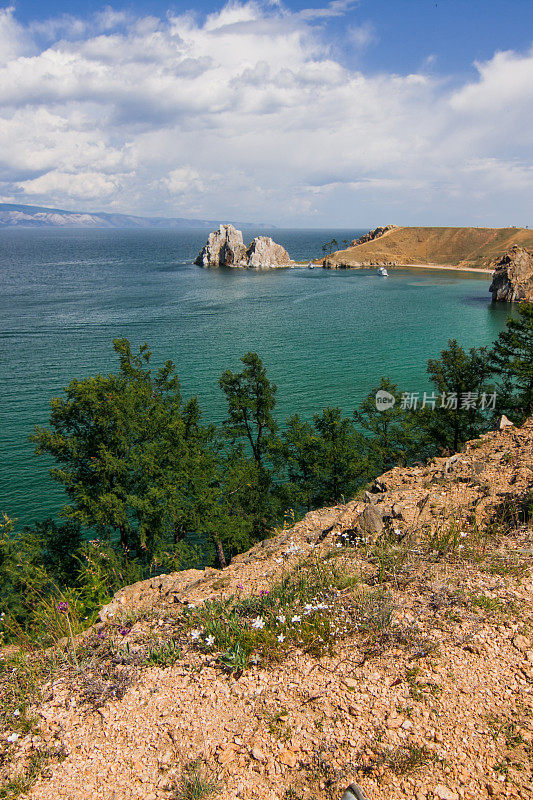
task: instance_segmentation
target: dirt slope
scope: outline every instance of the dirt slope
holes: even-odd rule
[[[184,776],[191,761],[199,761],[217,784],[216,800],[339,800],[345,785],[355,780],[371,800],[533,800],[533,532],[525,503],[533,488],[533,420],[520,427],[489,433],[449,459],[436,459],[425,467],[396,468],[382,475],[366,495],[343,505],[311,512],[300,522],[233,560],[226,569],[176,573],[123,589],[101,613],[103,621],[86,638],[81,671],[53,675],[34,711],[41,728],[22,737],[9,754],[14,763],[53,743],[64,747],[65,761],[52,765],[27,796],[33,800],[171,800],[208,796],[184,792]],[[205,609],[204,603],[234,596],[259,602],[281,577],[308,562],[336,565],[341,575],[355,575],[358,584],[323,593],[320,615],[306,617],[306,605],[285,626],[287,637],[275,659],[266,655],[241,674],[222,669],[216,649],[199,642],[179,621]],[[331,653],[318,655],[308,637],[304,647],[288,628],[303,630],[305,618],[319,623],[327,616],[337,631]],[[166,667],[148,667],[146,656],[173,639],[182,648]],[[258,606],[238,624],[251,630]]]
[[[527,248],[533,248],[533,230],[517,228],[398,227],[388,231],[381,236],[368,242],[333,253],[325,259],[325,266],[332,268],[383,264],[387,265],[430,264],[469,267],[488,267],[491,261],[501,256],[514,244]]]

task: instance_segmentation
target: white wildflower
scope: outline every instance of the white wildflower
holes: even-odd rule
[[[200,630],[196,629],[192,630],[191,629],[190,636],[191,634],[191,639],[194,641],[198,640],[200,637]]]
[[[294,615],[291,620],[293,623],[301,621],[301,616],[297,615]]]
[[[20,738],[20,734],[16,733],[12,733],[7,737],[7,741],[11,743],[15,742],[16,741]]]
[[[252,624],[252,627],[258,629],[263,629],[265,625],[265,623],[261,616],[260,618],[259,615],[254,621]]]
[[[20,716],[20,710],[18,709],[13,712],[13,716],[17,716],[16,717]]]
[[[285,636],[283,634],[279,634],[277,638],[278,643],[279,642],[283,642],[285,640]]]
[[[282,614],[277,616],[277,620],[282,624],[284,624],[286,621],[286,616]]]
[[[214,644],[215,640],[215,637],[212,635],[208,635],[205,641],[207,646],[210,647]]]

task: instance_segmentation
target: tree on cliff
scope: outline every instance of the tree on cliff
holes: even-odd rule
[[[533,304],[524,303],[519,306],[517,319],[510,317],[507,322],[506,329],[499,334],[491,352],[491,357],[494,370],[502,379],[502,400],[503,410],[515,417],[518,423],[533,413]]]
[[[382,377],[378,386],[370,392],[354,412],[354,420],[364,431],[371,474],[379,474],[403,462],[421,458],[422,441],[413,414],[401,408],[402,394],[397,385],[388,378]],[[388,407],[378,408],[377,399],[381,393],[385,398],[389,395],[395,402]]]
[[[228,369],[222,374],[219,383],[226,397],[228,405],[228,416],[225,426],[226,435],[235,440],[243,436],[250,445],[253,457],[259,467],[263,467],[269,441],[276,431],[277,426],[272,413],[276,404],[275,395],[278,388],[267,377],[262,361],[256,353],[249,352],[241,358],[244,368],[240,373],[233,373]]]
[[[487,382],[493,373],[487,348],[471,348],[468,352],[454,339],[448,341],[448,347],[441,351],[441,359],[429,359],[427,365],[427,371],[439,395],[435,402],[435,409],[428,406],[417,413],[417,419],[430,437],[432,441],[443,449],[455,452],[463,443],[488,429],[489,408],[490,404],[489,398],[495,388]]]

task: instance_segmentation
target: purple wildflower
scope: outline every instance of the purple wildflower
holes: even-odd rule
[[[68,603],[63,601],[58,604],[57,609],[60,613],[67,613],[69,609]]]

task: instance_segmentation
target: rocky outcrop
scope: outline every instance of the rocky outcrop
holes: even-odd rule
[[[231,266],[239,264],[246,256],[246,248],[244,244],[242,232],[238,230],[231,224],[221,225],[218,230],[210,233],[206,244],[198,255],[195,263],[200,266],[208,267]]]
[[[285,266],[290,263],[290,257],[287,251],[280,245],[273,241],[272,237],[261,236],[255,238],[249,246],[247,250],[247,266],[252,267],[274,267]]]
[[[494,272],[489,290],[492,294],[493,302],[502,301],[506,302],[519,301],[533,302],[533,252],[518,246],[513,246],[504,256],[494,262]]]
[[[220,225],[219,230],[212,232],[209,236],[206,244],[199,254],[195,263],[200,266],[209,267],[274,268],[288,266],[291,262],[288,252],[280,245],[273,241],[272,237],[262,236],[256,237],[247,248],[244,244],[242,232],[230,225]]]
[[[392,225],[388,225],[386,226],[382,226],[372,230],[358,238],[352,240],[350,246],[356,246],[367,242],[372,241],[380,237],[389,231],[397,227],[398,226]]]

